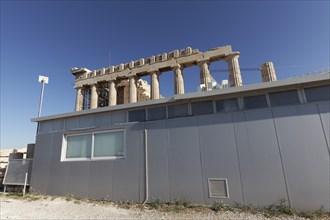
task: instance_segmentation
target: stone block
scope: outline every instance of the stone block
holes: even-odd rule
[[[199,53],[199,50],[198,49],[194,49],[193,51],[192,49],[192,54],[194,54]]]
[[[129,64],[129,68],[134,68],[135,64],[134,60],[133,62],[132,60]]]
[[[167,60],[167,53],[163,53],[161,59],[163,61]]]
[[[191,55],[192,53],[192,48],[191,47],[187,47],[185,51],[185,55]]]
[[[120,64],[118,70],[119,71],[125,70],[124,69],[124,64]]]
[[[156,60],[154,61],[158,62],[162,61],[162,56],[163,55],[159,54],[156,56]]]
[[[150,63],[151,64],[156,62],[156,57],[154,56],[152,56],[149,58],[150,60],[149,64]]]
[[[141,66],[145,65],[145,61],[144,58],[141,58],[139,61],[139,66]]]
[[[178,58],[180,55],[180,54],[179,50],[175,50],[173,51],[174,55],[174,58]]]

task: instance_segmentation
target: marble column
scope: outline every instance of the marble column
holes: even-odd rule
[[[98,107],[98,96],[96,86],[96,84],[93,84],[89,87],[91,88],[90,105],[90,109],[94,109]]]
[[[231,54],[226,57],[226,60],[228,64],[229,78],[230,83],[230,87],[233,87],[242,86],[242,79],[239,64],[238,60],[239,56],[240,53],[238,52]]]
[[[208,87],[208,83],[211,82],[211,77],[209,67],[209,62],[207,61],[202,61],[198,63],[200,67],[200,84],[204,84],[207,91]]]
[[[182,70],[182,66],[178,64],[177,65],[173,67],[174,75],[174,89],[175,94],[184,94],[184,82]]]
[[[109,106],[115,106],[117,103],[117,91],[116,86],[114,81],[110,81],[109,84]]]
[[[132,103],[137,102],[137,78],[134,76],[129,78],[129,103]]]
[[[151,99],[158,99],[160,98],[160,94],[159,77],[159,71],[155,71],[150,74],[151,78]]]
[[[83,98],[82,89],[81,87],[77,87],[76,90],[77,90],[76,99],[75,107],[75,111],[81,111],[83,106]]]
[[[277,81],[276,73],[274,67],[273,63],[271,62],[265,62],[267,63],[263,63],[260,68],[262,77],[262,82],[266,82]]]

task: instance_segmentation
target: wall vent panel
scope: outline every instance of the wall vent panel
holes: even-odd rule
[[[209,193],[209,197],[212,198],[229,198],[228,188],[227,179],[219,178],[209,178],[208,181]]]

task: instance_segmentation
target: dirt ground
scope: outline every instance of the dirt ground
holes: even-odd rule
[[[201,212],[191,211],[187,212],[183,211],[178,212],[162,212],[157,210],[145,208],[144,209],[134,208],[127,209],[118,207],[117,205],[109,203],[106,204],[72,200],[71,202],[64,198],[46,198],[35,200],[11,198],[2,195],[0,198],[0,220],[9,219],[45,219],[43,220],[52,219],[208,219],[252,219],[254,220],[269,219],[260,214],[256,214],[237,212],[226,211],[224,212],[216,212],[209,210]],[[273,217],[270,219],[305,219],[300,217]]]

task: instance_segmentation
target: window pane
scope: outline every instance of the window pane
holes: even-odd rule
[[[110,124],[112,125],[120,123],[125,123],[127,119],[126,118],[126,112],[111,112],[110,115]]]
[[[216,111],[219,112],[230,112],[237,111],[239,110],[238,101],[237,99],[231,99],[227,100],[217,100],[216,103]]]
[[[201,115],[210,114],[214,113],[213,106],[213,101],[211,100],[212,101],[207,101],[191,103],[192,109],[192,114],[195,115]]]
[[[87,158],[91,156],[91,147],[92,135],[79,135],[75,136],[67,136],[67,145],[66,158]]]
[[[266,96],[264,95],[258,95],[260,96],[256,96],[244,97],[244,105],[245,109],[252,109],[259,108],[263,108],[268,106],[267,103]]]
[[[269,95],[271,106],[278,106],[291,104],[295,104],[300,103],[298,95],[297,90],[290,90],[292,91],[279,92],[273,93],[269,93]]]
[[[188,115],[188,105],[186,104],[180,104],[176,105],[169,105],[168,108],[168,118],[184,117]]]
[[[148,113],[148,120],[159,120],[166,119],[166,107],[164,106],[160,107],[151,108],[147,109]]]
[[[39,126],[38,133],[44,133],[51,132],[52,128],[52,121],[41,121],[43,122],[39,122]]]
[[[109,113],[100,113],[102,114],[97,114],[95,117],[95,127],[108,126],[109,124]]]
[[[117,131],[117,132],[97,133],[94,137],[94,157],[100,157],[119,156],[123,156],[124,154],[123,150],[124,144],[124,132],[122,131]]]
[[[307,102],[324,101],[329,101],[330,99],[330,86],[323,86],[319,87],[309,88],[304,89]]]
[[[129,111],[129,122],[134,122],[139,121],[137,122],[144,121],[146,120],[146,110],[144,109],[138,109],[140,110],[135,110]]]

